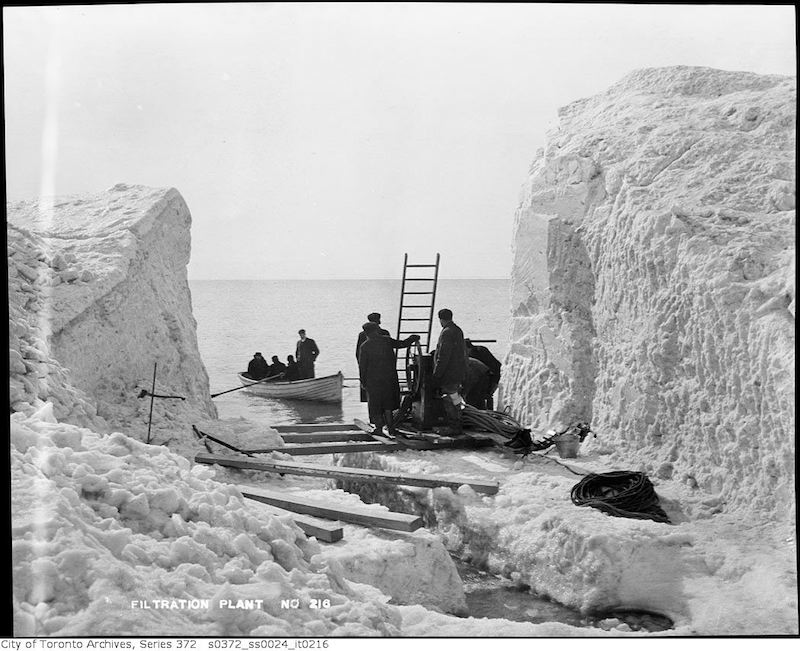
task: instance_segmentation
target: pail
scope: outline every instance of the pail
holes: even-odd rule
[[[553,440],[559,455],[562,458],[576,458],[580,445],[580,439],[576,437],[562,437]]]

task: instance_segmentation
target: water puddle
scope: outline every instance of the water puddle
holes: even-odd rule
[[[654,632],[670,630],[674,623],[668,618],[658,614],[639,611],[617,611],[584,615],[578,611],[531,592],[527,587],[515,585],[512,581],[477,569],[459,560],[454,559],[464,585],[469,615],[476,618],[500,618],[515,621],[536,623],[557,622],[584,628],[601,628],[607,630]]]

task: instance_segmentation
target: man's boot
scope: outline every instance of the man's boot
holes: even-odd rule
[[[386,425],[386,431],[390,437],[396,436],[396,430],[394,426],[394,422],[393,413],[391,410],[384,410],[383,413],[383,419]]]
[[[446,435],[451,436],[461,436],[464,434],[461,419],[461,411],[459,406],[453,404],[448,395],[443,398],[447,429]]]

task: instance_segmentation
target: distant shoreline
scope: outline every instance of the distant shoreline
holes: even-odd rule
[[[233,279],[227,278],[188,278],[189,282],[207,282],[211,281],[218,282],[255,282],[259,281],[290,282],[315,282],[326,281],[330,282],[355,281],[401,281],[400,277],[382,278],[364,277],[362,278],[237,278]],[[450,277],[446,278],[440,278],[438,282],[447,282],[455,280],[506,281],[510,281],[511,277]]]

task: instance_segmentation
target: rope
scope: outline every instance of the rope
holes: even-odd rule
[[[583,472],[579,472],[575,470],[566,464],[552,457],[549,456],[545,453],[534,452],[534,456],[548,461],[553,462],[561,466],[573,474],[583,477],[589,473]],[[525,451],[522,456],[523,459],[528,456],[529,452]]]
[[[461,412],[462,423],[465,425],[470,425],[511,438],[523,429],[520,423],[505,413],[489,410],[480,410],[470,405],[466,404]]]
[[[590,506],[613,516],[640,519],[648,519],[663,523],[670,523],[669,518],[660,506],[658,497],[651,482],[643,472],[617,471],[598,474],[591,473],[582,478],[571,490],[571,501],[578,506]]]

